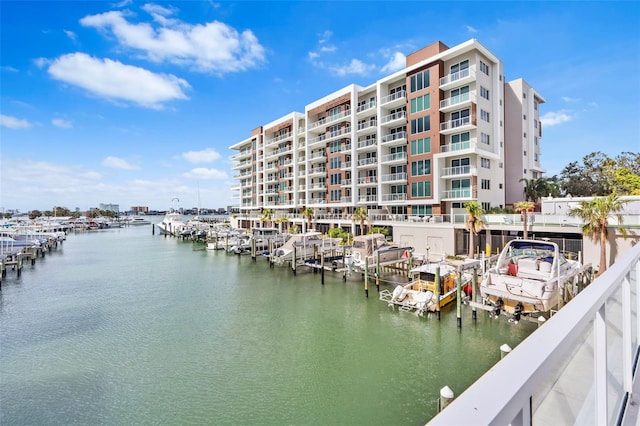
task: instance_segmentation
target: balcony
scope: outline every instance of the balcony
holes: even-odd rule
[[[368,102],[364,104],[360,105],[357,106],[356,112],[358,115],[367,111],[374,110],[376,106],[376,102],[374,101],[372,102]]]
[[[447,190],[442,192],[442,200],[464,199],[468,199],[472,198],[472,194],[474,189],[475,188],[472,187],[468,188],[464,188],[451,190]]]
[[[266,140],[265,145],[266,146],[268,146],[290,138],[292,137],[292,133],[288,132],[285,134],[279,135],[273,138],[269,139]]]
[[[351,169],[352,165],[352,162],[350,161],[346,161],[341,164],[341,170],[346,170]]]
[[[378,198],[377,195],[363,195],[358,197],[359,203],[377,203]]]
[[[286,153],[291,153],[292,151],[291,146],[289,146],[285,147],[279,148],[271,152],[268,152],[266,155],[267,158],[269,158],[280,155]]]
[[[406,104],[406,90],[401,90],[392,94],[385,96],[381,99],[381,105],[388,107],[389,106]]]
[[[352,197],[350,196],[343,196],[340,201],[343,203],[351,203],[352,201]]]
[[[357,144],[357,151],[364,150],[364,148],[372,148],[367,150],[375,150],[375,148],[377,143],[377,139],[375,138],[368,138],[370,139],[359,140]]]
[[[231,158],[233,161],[237,161],[242,159],[244,158],[248,158],[251,156],[252,150],[250,149],[245,149],[243,150],[242,150],[238,153],[232,156]]]
[[[393,134],[384,135],[382,138],[382,144],[387,145],[397,145],[408,142],[407,141],[407,134],[404,130],[400,132],[392,133]]]
[[[358,178],[358,185],[375,185],[377,182],[377,177],[375,176],[369,176],[365,177],[362,177]]]
[[[351,151],[352,145],[350,143],[342,145],[340,153],[350,153]]]
[[[308,186],[308,189],[311,191],[323,191],[327,189],[327,188],[326,184],[322,183],[315,183],[317,184],[312,184]]]
[[[382,175],[382,182],[385,183],[397,182],[399,181],[406,182],[407,178],[407,173],[405,172],[401,172],[403,173],[398,173]]]
[[[244,160],[233,166],[232,165],[232,169],[236,170],[241,169],[248,168],[251,166],[252,162],[249,160]]]
[[[319,151],[309,155],[308,158],[309,162],[316,162],[320,161],[325,162],[326,160],[326,152],[324,151]]]
[[[451,97],[445,99],[440,102],[440,108],[439,108],[441,112],[450,112],[456,109],[460,109],[466,107],[470,107],[472,103],[477,103],[476,95],[474,91],[460,95]]]
[[[366,133],[373,131],[371,130],[375,131],[377,128],[377,120],[372,120],[362,123],[358,123],[357,128],[358,131],[366,131]]]
[[[407,160],[407,153],[405,152],[398,152],[398,153],[383,155],[381,158],[381,163],[386,164],[392,164],[397,163],[401,164],[406,162]]]
[[[474,166],[466,165],[464,166],[460,166],[444,168],[441,171],[441,177],[457,177],[465,175],[470,175],[477,174],[477,170]]]
[[[475,80],[475,71],[468,68],[455,73],[450,74],[440,79],[440,90],[446,90],[469,83]]]
[[[338,122],[343,120],[343,119],[351,116],[351,109],[342,112],[338,114],[334,114],[322,118],[317,121],[313,122],[307,127],[310,132],[319,127],[324,127],[332,123]]]
[[[352,182],[352,179],[346,179],[341,181],[340,186],[345,187],[351,186]]]
[[[316,167],[318,168],[313,168],[308,171],[308,175],[309,177],[318,176],[318,175],[322,176],[326,175],[326,168],[324,167]]]
[[[309,139],[308,144],[309,147],[319,144],[324,144],[327,138],[325,133],[322,134],[314,138]]]
[[[359,159],[357,163],[357,167],[359,167],[374,166],[378,164],[377,157],[371,157],[369,158]]]
[[[440,128],[441,133],[446,134],[451,134],[455,132],[460,132],[470,130],[475,127],[471,121],[471,117],[465,117],[461,118],[448,121],[441,123]]]
[[[394,194],[383,194],[382,197],[382,201],[385,202],[395,202],[406,201],[407,199],[407,194],[405,193],[398,193]]]
[[[401,120],[404,122],[406,121],[406,112],[404,111],[400,111],[384,116],[381,119],[381,124],[384,125],[398,125],[398,121]]]

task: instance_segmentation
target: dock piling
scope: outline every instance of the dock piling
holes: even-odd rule
[[[459,271],[457,275],[456,303],[457,328],[461,330],[462,323],[461,310],[462,298],[461,293],[462,295],[462,271]]]

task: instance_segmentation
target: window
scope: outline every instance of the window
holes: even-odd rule
[[[534,119],[534,128],[537,128],[538,127],[538,123],[537,119]]]
[[[481,189],[488,190],[490,190],[490,180],[486,179],[481,179]]]
[[[432,206],[430,205],[426,206],[424,205],[414,206],[411,206],[411,211],[412,215],[423,215],[421,216],[427,215],[431,215],[432,213]]]
[[[525,113],[523,116],[523,120],[527,120],[527,117]]]
[[[420,96],[416,98],[411,99],[411,113],[416,113],[430,108],[430,94],[425,94],[427,95]]]
[[[423,138],[415,140],[411,142],[411,153],[412,155],[428,153],[431,152],[430,147],[430,138],[426,137],[428,138]]]
[[[480,93],[481,97],[485,98],[485,99],[489,100],[489,90],[481,86],[480,89]]]
[[[486,111],[481,109],[481,119],[487,122],[490,122],[490,113]]]
[[[455,64],[450,67],[450,72],[451,76],[450,77],[451,81],[454,81],[464,77],[468,74],[469,62],[470,61],[466,60],[459,63]]]
[[[431,174],[430,165],[431,159],[421,160],[415,161],[411,163],[411,172],[412,176],[418,176],[427,175]]]
[[[486,134],[481,132],[481,143],[488,145],[490,145],[490,135]]]
[[[486,158],[481,158],[481,167],[483,168],[490,169],[490,160]]]
[[[470,114],[470,110],[469,109],[465,109],[465,110],[454,112],[451,115],[451,121],[450,123],[452,128],[462,126],[468,124],[469,124],[470,120],[469,118]]]
[[[330,193],[330,200],[333,201],[340,201],[342,196],[342,190],[331,190]]]
[[[524,139],[525,138],[527,138],[527,134],[525,131],[523,134]]]
[[[536,153],[534,153],[534,161],[537,162],[538,162],[538,154]]]
[[[413,75],[410,78],[410,92],[412,93],[421,90],[430,86],[429,71],[430,70],[426,70]]]
[[[340,157],[330,158],[330,169],[340,169],[341,167],[341,159]]]
[[[484,74],[489,75],[489,66],[482,61],[480,61],[480,69]]]
[[[534,137],[534,143],[537,147],[538,143],[538,138],[536,137]]]
[[[482,202],[481,205],[482,205],[482,209],[485,211],[486,211],[490,210],[490,206],[491,206],[489,202]]]
[[[526,155],[527,157],[527,152],[525,149],[523,153],[525,157]]]
[[[339,173],[335,174],[331,174],[330,177],[330,184],[333,185],[340,185],[341,183],[341,174]]]
[[[426,116],[411,120],[411,130],[412,134],[415,134],[431,130],[430,125],[430,117],[431,116],[427,115]]]
[[[413,182],[411,185],[411,198],[427,197],[431,197],[431,181],[424,181],[422,182]]]
[[[330,153],[334,153],[342,151],[341,150],[341,145],[340,141],[334,141],[330,143]]]
[[[501,182],[499,185],[499,189],[503,189],[503,185]]]
[[[538,110],[538,103],[536,102],[534,102],[534,110]]]
[[[469,148],[470,134],[469,132],[463,132],[465,133],[456,134],[452,135],[451,138],[452,150],[463,149]]]

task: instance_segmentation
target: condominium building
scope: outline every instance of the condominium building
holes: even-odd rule
[[[308,206],[320,214],[350,214],[358,207],[366,207],[371,214],[427,216],[463,214],[465,201],[476,200],[485,208],[500,207],[522,199],[523,178],[539,177],[544,170],[540,166],[541,124],[539,118],[539,106],[545,100],[521,79],[506,84],[501,61],[478,41],[473,39],[451,48],[438,41],[408,55],[405,68],[366,87],[353,84],[306,105],[303,113],[295,112],[255,128],[248,138],[233,145],[236,176],[240,211],[248,214],[266,208],[279,212],[297,212]]]

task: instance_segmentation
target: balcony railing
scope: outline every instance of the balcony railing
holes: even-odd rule
[[[387,143],[399,140],[406,139],[407,135],[407,133],[403,131],[402,132],[398,132],[382,136],[382,143]]]
[[[374,121],[368,121],[364,123],[358,123],[357,128],[357,130],[363,130],[369,128],[378,126],[377,125],[377,120],[372,120]]]
[[[463,118],[452,120],[442,123],[441,122],[440,130],[443,131],[463,126],[471,124],[471,118],[469,117],[463,117]]]
[[[445,152],[456,151],[465,149],[469,149],[471,146],[471,141],[467,140],[468,141],[464,141],[447,144],[440,147],[441,152]]]
[[[403,201],[407,200],[407,194],[405,193],[398,193],[394,194],[383,194],[382,197],[382,201],[384,202],[388,202]]]
[[[406,98],[406,91],[402,90],[401,90],[386,96],[382,98],[381,103],[381,104],[385,104],[396,100]]]
[[[401,181],[406,181],[407,179],[407,173],[405,172],[401,172],[403,173],[398,173],[382,175],[382,182]]]
[[[440,101],[440,109],[446,108],[448,107],[452,107],[456,105],[471,101],[472,102],[476,102],[476,98],[475,93],[471,92],[465,93],[460,95],[451,97]]]
[[[472,70],[468,68],[463,70],[450,74],[440,79],[440,86],[442,86],[460,80],[464,79],[471,76],[472,74]]]
[[[449,190],[443,191],[442,196],[443,199],[456,199],[471,198],[472,192],[472,188],[461,188],[463,189],[459,189]]]
[[[451,176],[465,175],[470,174],[475,172],[476,168],[469,165],[460,166],[445,168],[442,169],[441,174],[442,177]]]
[[[273,138],[267,140],[265,144],[267,146],[273,144],[291,137],[293,135],[289,132],[288,132],[285,134],[279,135]]]
[[[376,107],[376,103],[375,101],[373,102],[368,102],[365,104],[359,105],[357,108],[357,113],[365,111]]]
[[[640,350],[640,328],[638,324],[640,301],[640,243],[629,251],[501,360],[434,418],[428,425],[479,424],[487,425],[584,424],[602,425],[617,424],[637,424],[637,406],[634,401],[637,390],[638,373],[635,361]]]
[[[368,177],[364,177],[358,178],[358,184],[372,184],[377,183],[377,177],[375,176],[366,176]]]
[[[376,145],[377,141],[377,139],[375,138],[369,138],[371,139],[367,139],[359,141],[358,141],[357,145],[357,149],[361,149],[367,147]]]
[[[382,117],[381,122],[383,124],[392,121],[406,118],[406,112],[404,111],[398,111],[398,112],[388,115]]]
[[[370,203],[377,202],[378,198],[377,195],[368,195],[364,196],[359,196],[358,198],[360,203]]]
[[[401,152],[397,153],[384,155],[381,158],[381,162],[385,163],[388,162],[403,161],[407,159],[407,153],[405,152]]]
[[[377,164],[377,158],[375,157],[369,157],[371,158],[367,158],[358,160],[357,166],[359,167],[362,166],[373,165]]]

